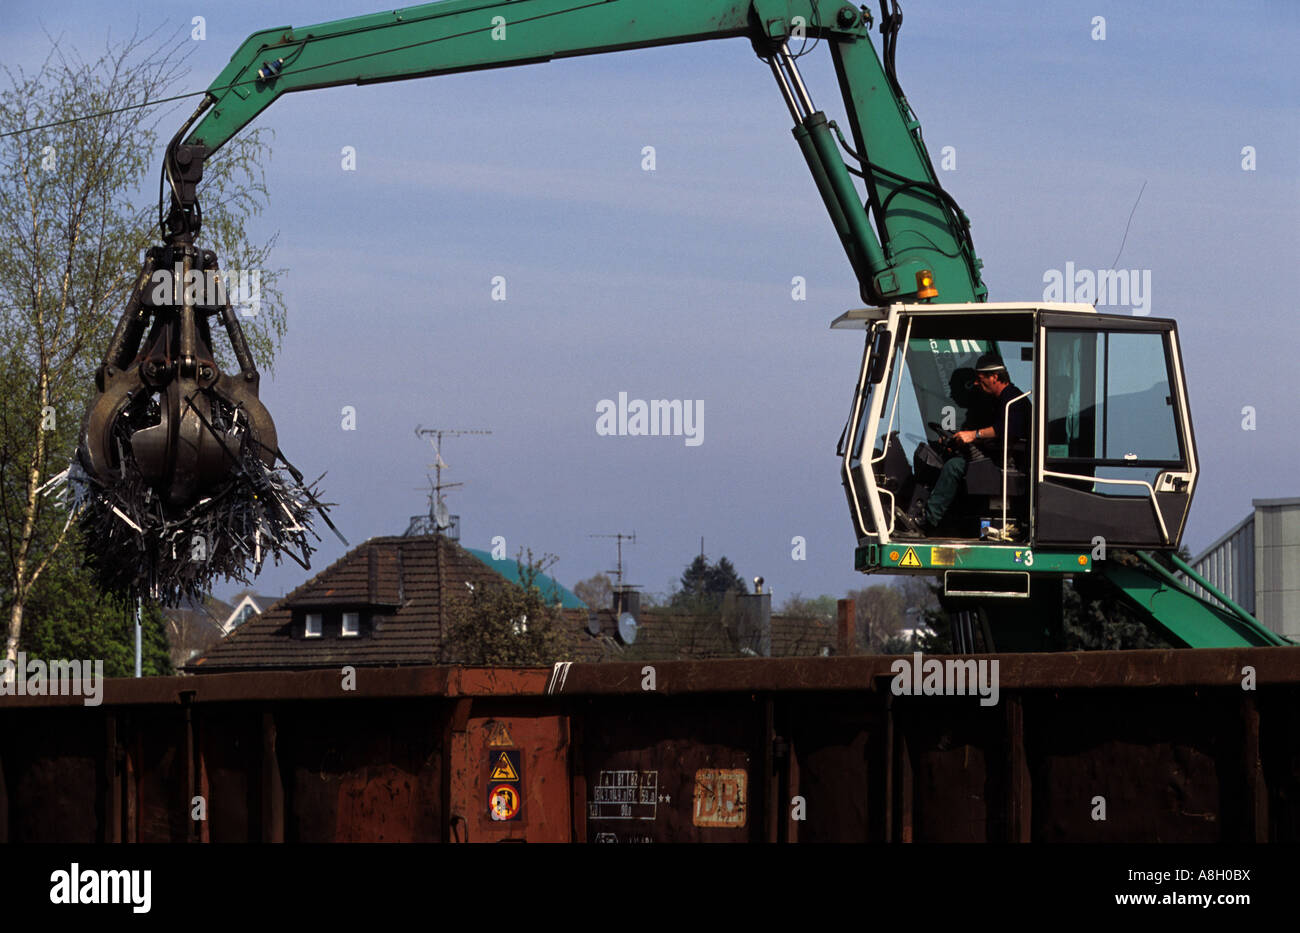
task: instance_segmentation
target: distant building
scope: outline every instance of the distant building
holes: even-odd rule
[[[1193,569],[1230,599],[1252,614],[1268,629],[1300,643],[1300,497],[1294,498],[1252,500],[1253,512],[1219,538],[1191,562]],[[1204,595],[1204,590],[1193,583],[1193,589]]]
[[[251,590],[244,590],[234,596],[232,602],[233,609],[222,624],[223,634],[228,634],[236,628],[253,617],[262,614],[274,606],[281,597],[269,596],[255,593]]]

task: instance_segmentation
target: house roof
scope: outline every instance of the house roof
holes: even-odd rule
[[[836,650],[837,635],[835,625],[814,618],[772,615],[772,657],[820,656],[824,654],[834,654]]]
[[[702,659],[733,658],[742,656],[733,634],[727,630],[721,615],[703,616],[663,609],[645,609],[640,612],[634,644],[626,645],[618,635],[616,614],[608,609],[594,613],[599,634],[592,634],[586,627],[593,614],[589,611],[565,612],[577,634],[575,649],[576,660],[583,661]],[[773,614],[771,618],[771,657],[817,656],[835,653],[836,635],[834,626],[814,618],[795,617]]]
[[[459,545],[442,536],[376,537],[351,551],[284,598],[274,608],[244,623],[206,654],[188,666],[193,672],[334,667],[344,664],[372,666],[440,664],[448,592],[459,592],[467,583],[484,584],[501,580],[499,575]],[[295,611],[361,610],[371,619],[372,630],[368,637],[305,639],[293,627]]]
[[[575,594],[546,574],[538,573],[534,581],[548,603],[559,597],[562,609],[588,609],[587,604]],[[509,581],[522,585],[521,566],[518,560],[514,558],[497,559],[492,556],[490,552],[471,548],[464,549]]]

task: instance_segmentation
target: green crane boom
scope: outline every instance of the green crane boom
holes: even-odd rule
[[[203,162],[284,93],[349,84],[367,84],[542,62],[560,58],[715,39],[745,38],[771,66],[795,124],[793,131],[868,302],[877,305],[917,295],[917,272],[932,271],[944,301],[981,301],[986,294],[968,232],[968,222],[937,181],[916,120],[868,38],[869,23],[860,9],[805,0],[759,0],[749,3],[698,0],[606,0],[578,4],[571,0],[514,0],[508,3],[453,0],[300,28],[284,27],[260,31],[247,38],[212,85],[182,142],[193,150],[180,156],[190,165]],[[794,36],[828,42],[844,100],[855,165],[847,166],[834,137],[840,129],[814,108],[785,44]],[[864,177],[874,231],[850,173]]]

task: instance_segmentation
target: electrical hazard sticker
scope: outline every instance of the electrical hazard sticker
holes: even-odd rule
[[[508,821],[520,819],[521,799],[519,791],[515,786],[507,784],[501,784],[493,787],[489,795],[489,809],[491,818],[495,821]]]
[[[916,554],[914,548],[908,546],[899,564],[900,567],[914,567],[919,568],[923,566]]]
[[[518,783],[520,779],[519,750],[503,750],[495,760],[488,779],[493,782],[507,782]]]

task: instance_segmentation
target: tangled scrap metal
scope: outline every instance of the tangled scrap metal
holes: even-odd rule
[[[188,599],[201,600],[219,577],[250,583],[269,556],[278,565],[285,556],[308,570],[314,542],[321,541],[312,526],[314,512],[345,542],[327,515],[330,505],[319,501],[319,479],[308,484],[277,448],[276,467],[267,466],[254,444],[238,442],[249,437],[242,410],[211,393],[213,423],[204,426],[221,439],[228,458],[229,475],[195,503],[183,509],[169,508],[140,472],[129,442],[132,427],[126,418],[114,427],[117,468],[111,483],[94,478],[75,458],[65,475],[70,501],[70,520],[77,519],[84,543],[86,563],[98,586],[113,597],[130,600],[142,597],[172,607]]]

